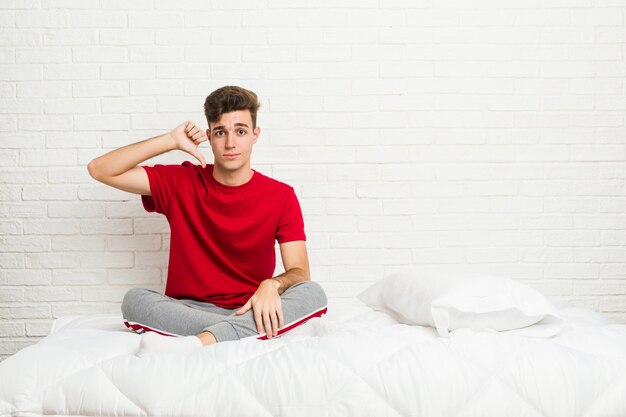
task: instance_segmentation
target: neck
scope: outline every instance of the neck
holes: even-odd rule
[[[224,185],[231,186],[237,186],[242,185],[248,182],[252,177],[254,173],[252,169],[248,165],[247,167],[243,167],[239,170],[233,172],[227,171],[221,169],[216,165],[214,165],[213,172],[213,176],[215,180]]]

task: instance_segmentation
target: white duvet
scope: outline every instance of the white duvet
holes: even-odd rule
[[[600,316],[585,310],[566,308],[558,311],[566,323],[560,334],[551,338],[530,338],[517,335],[461,329],[452,332],[449,338],[440,338],[433,328],[401,324],[385,313],[375,311],[363,304],[330,304],[326,315],[311,320],[279,338],[262,341],[251,338],[208,346],[191,355],[157,354],[141,358],[134,356],[140,337],[123,327],[120,316],[108,315],[59,319],[51,335],[0,363],[0,415],[5,416],[315,416],[404,416],[451,417],[522,416],[527,417],[626,416],[626,325],[609,324]]]

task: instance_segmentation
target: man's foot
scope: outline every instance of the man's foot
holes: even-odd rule
[[[164,336],[154,332],[147,332],[142,334],[139,349],[136,355],[140,357],[152,353],[165,352],[187,354],[192,352],[202,347],[203,343],[198,336],[173,337],[169,336]]]

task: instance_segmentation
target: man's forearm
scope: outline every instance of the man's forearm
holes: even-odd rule
[[[304,270],[300,268],[293,268],[283,273],[270,279],[276,281],[280,284],[277,286],[278,294],[280,295],[287,289],[291,286],[299,282],[310,280],[310,277],[306,274]]]
[[[119,148],[92,160],[89,164],[89,171],[93,177],[112,177],[126,172],[140,163],[160,154],[176,149],[176,144],[169,132],[164,134]]]

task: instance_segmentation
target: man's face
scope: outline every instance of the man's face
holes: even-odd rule
[[[222,114],[220,120],[210,125],[211,129],[206,132],[210,142],[215,161],[216,168],[229,172],[233,172],[242,169],[249,169],[250,165],[250,157],[253,145],[258,139],[260,128],[252,129],[252,119],[249,110],[238,110],[228,113]]]

